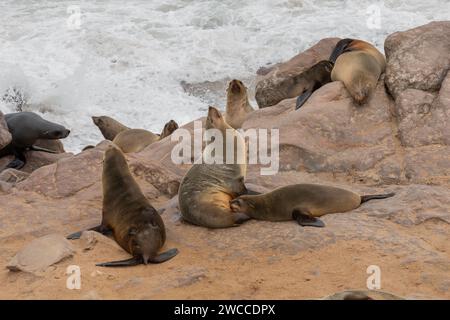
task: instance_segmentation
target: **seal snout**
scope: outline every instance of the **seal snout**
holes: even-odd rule
[[[238,80],[235,79],[230,82],[230,88],[232,93],[235,94],[239,94],[241,91],[241,82]]]

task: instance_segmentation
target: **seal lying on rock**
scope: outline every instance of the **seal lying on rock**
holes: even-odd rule
[[[171,120],[167,123],[166,123],[160,135],[155,134],[147,130],[141,129],[131,129],[120,132],[114,139],[113,142],[125,153],[139,152],[146,148],[149,145],[166,137],[171,135],[174,130],[178,129],[178,124],[173,120]]]
[[[381,74],[385,71],[386,65],[386,61],[384,55],[380,52],[371,44],[361,40],[349,39],[343,39],[337,44],[330,57],[330,61],[334,62],[334,66],[331,75],[332,81],[342,81],[356,103],[360,105],[366,102],[367,99],[375,89]]]
[[[101,225],[91,229],[105,234],[112,232],[115,240],[124,250],[130,253],[133,257],[126,260],[97,264],[97,266],[113,267],[164,262],[172,258],[178,253],[178,249],[172,249],[160,254],[158,252],[164,244],[166,239],[165,227],[162,219],[153,206],[149,203],[131,174],[123,153],[118,148],[110,146],[105,152],[102,177],[103,191],[103,213]],[[78,239],[81,235],[81,231],[68,236],[68,239]]]
[[[225,119],[228,124],[235,129],[241,128],[244,121],[249,113],[253,112],[254,110],[250,104],[248,97],[247,89],[241,81],[235,79],[230,82],[227,91],[227,103],[226,108]]]
[[[95,125],[98,127],[105,139],[112,141],[120,132],[131,129],[112,118],[107,116],[93,116],[92,119]]]
[[[374,199],[382,199],[394,196],[394,193],[375,195],[367,195],[361,196],[353,192],[344,189],[328,186],[312,184],[297,184],[278,188],[270,192],[259,195],[242,195],[231,201],[230,204],[232,211],[236,213],[242,213],[251,218],[260,220],[277,221],[283,221],[296,220],[300,225],[305,226],[324,227],[324,223],[316,217],[331,213],[346,212],[355,209],[365,202]]]
[[[26,159],[24,152],[28,150],[42,151],[52,153],[56,153],[58,152],[40,147],[34,145],[38,139],[48,139],[50,140],[66,138],[71,132],[63,126],[46,120],[41,117],[37,114],[32,112],[19,112],[4,115],[5,119],[12,137],[11,143],[0,151],[0,157],[13,154],[16,158],[5,167],[10,168],[19,169],[26,165]]]
[[[237,161],[231,164],[194,164],[186,174],[182,180],[179,190],[179,205],[183,219],[193,224],[210,228],[223,228],[236,226],[248,219],[245,215],[231,211],[229,204],[230,200],[240,195],[248,193],[244,183],[246,169],[246,160],[242,159],[243,163]],[[208,116],[206,122],[206,129],[218,129],[225,138],[227,129],[232,130],[239,142],[234,145],[245,155],[245,142],[238,132],[228,125],[221,114],[216,108],[210,107],[208,112]],[[224,142],[225,147],[228,141]],[[204,159],[207,158],[204,154]]]

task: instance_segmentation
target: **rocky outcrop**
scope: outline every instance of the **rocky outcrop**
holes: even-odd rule
[[[439,91],[442,82],[450,68],[450,21],[443,22],[434,22],[403,32],[397,32],[389,36],[385,42],[385,52],[388,62],[386,70],[386,84],[395,99],[406,89],[414,89],[434,92]]]
[[[2,112],[0,110],[0,150],[2,149],[10,143],[12,138],[10,133],[9,132],[8,127],[4,118],[4,116]]]
[[[286,80],[294,77],[300,74],[321,60],[327,60],[336,44],[341,39],[335,38],[328,38],[320,41],[315,45],[304,52],[300,53],[288,61],[274,66],[270,69],[259,73],[262,74],[257,80],[255,97],[258,104],[259,108],[264,108],[272,106],[289,97],[285,95]]]

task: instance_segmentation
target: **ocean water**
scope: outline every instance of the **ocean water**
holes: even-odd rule
[[[23,109],[41,113],[47,119],[63,124],[73,131],[64,142],[66,149],[77,152],[87,144],[95,144],[101,140],[101,134],[89,118],[94,115],[109,115],[129,126],[159,132],[168,120],[173,119],[182,124],[204,115],[211,100],[221,109],[225,108],[225,91],[211,88],[194,95],[185,92],[181,83],[195,84],[207,81],[220,83],[233,78],[241,79],[253,89],[255,74],[259,67],[288,59],[326,37],[349,37],[365,39],[382,49],[386,36],[394,32],[408,29],[435,20],[450,20],[450,0],[413,1],[405,0],[374,1],[362,0],[254,0],[250,1],[232,0],[147,0],[120,1],[0,0],[0,97],[12,87],[23,93],[27,102]],[[14,111],[15,103],[0,101],[0,110],[5,113]]]

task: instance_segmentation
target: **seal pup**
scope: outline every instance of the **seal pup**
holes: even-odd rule
[[[241,128],[244,121],[249,113],[253,112],[254,110],[250,104],[248,97],[247,89],[242,82],[242,81],[234,79],[229,84],[227,90],[227,102],[226,107],[225,120],[229,125],[235,129]]]
[[[331,82],[331,74],[333,67],[333,63],[326,60],[322,60],[307,70],[300,74],[288,80],[291,82],[288,93],[288,97],[293,97],[298,96],[295,109],[298,110],[307,100],[312,94],[315,91],[327,83]]]
[[[92,116],[93,123],[98,127],[102,134],[104,138],[108,140],[113,141],[116,136],[121,132],[127,130],[131,129],[112,118],[107,116]]]
[[[391,197],[395,195],[394,193],[373,195],[365,195],[361,196],[351,191],[335,187],[313,184],[296,184],[278,188],[270,192],[259,195],[243,195],[238,197],[230,202],[230,206],[233,211],[245,214],[251,218],[260,220],[277,221],[283,221],[296,220],[300,225],[305,226],[324,227],[324,223],[316,217],[331,213],[346,212],[357,208],[364,202],[374,199],[383,199]]]
[[[229,204],[232,199],[247,192],[244,182],[246,170],[246,159],[242,159],[244,163],[237,162],[230,164],[212,164],[202,163],[193,165],[183,178],[180,185],[178,197],[179,201],[179,206],[183,219],[193,224],[209,228],[223,228],[236,226],[249,219],[247,216],[232,211]],[[221,113],[215,108],[209,106],[208,115],[206,121],[206,129],[212,128],[220,130],[224,136],[227,129],[232,130],[235,136],[240,142],[234,145],[241,151],[245,151],[245,142],[241,135],[227,123]],[[208,158],[204,153],[203,158]]]
[[[34,145],[38,139],[44,139],[53,140],[66,138],[71,132],[63,126],[46,120],[41,117],[37,114],[32,112],[19,112],[7,114],[4,117],[12,137],[12,142],[0,151],[0,157],[7,155],[14,155],[15,159],[8,164],[6,168],[20,169],[26,165],[26,158],[24,152],[27,150],[41,151],[51,153],[58,153],[55,151]]]
[[[359,105],[364,104],[375,89],[381,74],[385,71],[386,65],[386,60],[383,54],[371,44],[362,40],[348,39],[344,39],[338,42],[330,57],[330,61],[334,63],[334,67],[331,73],[331,77],[332,81],[342,81],[355,102]]]
[[[178,253],[178,249],[172,249],[160,254],[158,252],[164,244],[166,239],[165,227],[162,219],[155,209],[146,198],[131,174],[124,155],[118,148],[111,146],[105,151],[102,176],[103,196],[102,221],[100,225],[91,229],[104,234],[112,233],[116,242],[126,251],[132,255],[132,259],[97,264],[97,266],[111,267],[128,266],[151,263],[162,263],[172,258]],[[66,237],[70,239],[78,239],[81,235],[81,231]]]

